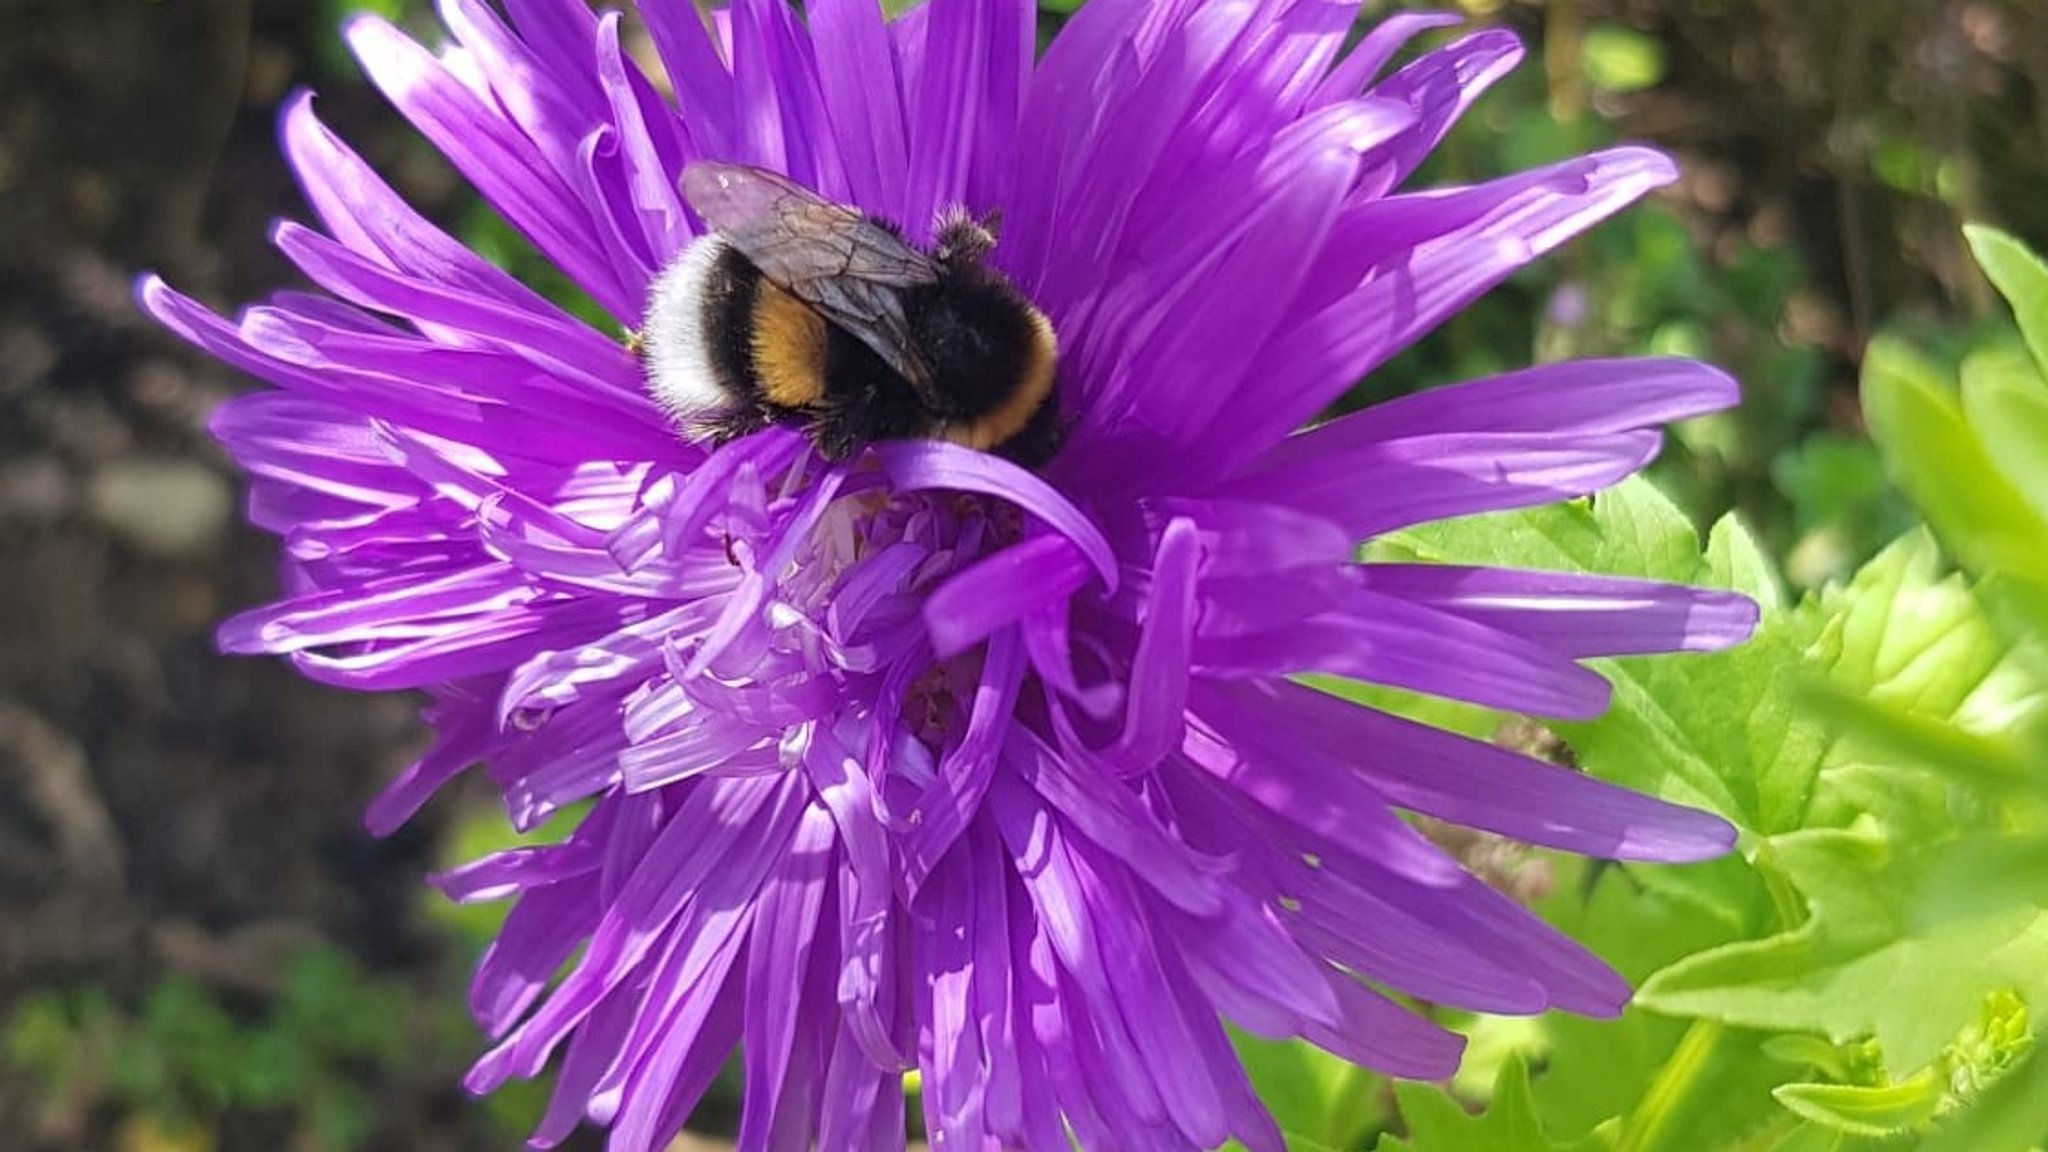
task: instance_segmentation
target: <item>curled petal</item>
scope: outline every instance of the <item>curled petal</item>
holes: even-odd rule
[[[874,446],[895,491],[909,492],[936,488],[987,495],[1009,502],[1034,516],[1074,544],[1089,561],[1109,592],[1114,592],[1119,581],[1116,556],[1099,528],[1075,505],[1045,481],[1009,461],[943,441],[897,441]]]

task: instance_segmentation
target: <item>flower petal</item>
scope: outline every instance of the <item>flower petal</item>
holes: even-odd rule
[[[1322,458],[1334,461],[1374,444],[1386,444],[1417,436],[1462,433],[1544,434],[1553,436],[1608,435],[1652,428],[1731,407],[1740,399],[1737,383],[1722,370],[1690,360],[1646,358],[1577,361],[1537,367],[1489,378],[1427,390],[1371,406],[1281,441],[1246,469],[1253,475]]]
[[[1119,579],[1115,554],[1099,528],[1081,510],[1043,480],[1012,462],[945,441],[891,441],[873,446],[893,488],[899,492],[940,489],[977,493],[1006,501],[1026,511],[1072,542],[1094,567],[1109,593],[1115,591]]]
[[[1267,681],[1255,684],[1199,683],[1193,705],[1198,714],[1215,722],[1233,744],[1252,741],[1259,730],[1281,725],[1297,735],[1286,754],[1289,761],[1319,775],[1348,765],[1391,802],[1445,820],[1576,853],[1622,859],[1685,861],[1711,858],[1729,850],[1735,830],[1718,816],[1647,797],[1569,770],[1358,705],[1303,686]],[[1380,755],[1360,756],[1358,749],[1384,750]]]
[[[1037,536],[987,557],[949,579],[926,599],[923,614],[935,655],[947,660],[1046,606],[1062,602],[1085,584],[1090,571],[1087,560],[1067,537],[1048,534]]]
[[[1670,160],[1647,149],[1621,147],[1470,189],[1367,201],[1338,226],[1327,251],[1349,254],[1354,244],[1375,246],[1386,255],[1359,285],[1272,342],[1260,356],[1265,369],[1190,455],[1222,475],[1269,447],[1390,356],[1516,270],[1675,176]],[[1428,235],[1408,244],[1390,226]]]
[[[1285,464],[1235,478],[1215,490],[1218,497],[1263,501],[1315,512],[1342,525],[1355,539],[1368,538],[1415,524],[1483,512],[1554,503],[1608,487],[1645,467],[1662,447],[1661,433],[1651,429],[1598,435],[1493,432],[1428,434],[1352,446],[1350,450],[1298,454]]]
[[[1399,599],[1361,590],[1343,604],[1288,629],[1227,636],[1198,636],[1193,651],[1198,674],[1234,679],[1318,672],[1379,683],[1509,711],[1566,718],[1591,718],[1606,710],[1611,688],[1599,675],[1574,664],[1564,655],[1500,631]]]
[[[1435,565],[1369,564],[1357,570],[1367,589],[1459,616],[1578,659],[1595,656],[1717,650],[1749,638],[1758,621],[1758,605],[1741,594],[1637,580],[1581,575]]]
[[[610,256],[594,238],[591,212],[518,130],[489,107],[430,54],[381,17],[357,15],[344,27],[344,35],[370,79],[509,221],[615,317],[626,323],[637,323],[643,305],[639,289],[616,278]]]

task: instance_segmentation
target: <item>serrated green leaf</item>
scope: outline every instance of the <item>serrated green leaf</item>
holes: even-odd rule
[[[1657,973],[1638,992],[1638,1002],[1655,1010],[1780,1031],[1818,1031],[1838,1041],[1874,1034],[1890,1067],[1908,1071],[1922,1068],[1967,1025],[1976,1020],[1988,993],[2011,988],[2033,997],[2048,993],[2048,916],[2033,908],[2011,909],[1947,924],[1938,931],[1916,932],[1909,907],[1924,883],[1928,854],[1892,844],[1866,821],[1854,829],[1818,829],[1785,834],[1772,843],[1777,858],[1809,903],[1810,917],[1797,928],[1762,940],[1738,942],[1691,956]]]
[[[1406,1128],[1406,1137],[1383,1136],[1375,1148],[1379,1152],[1602,1152],[1613,1147],[1609,1132],[1597,1131],[1569,1144],[1555,1141],[1546,1132],[1534,1110],[1527,1066],[1518,1058],[1511,1058],[1499,1074],[1488,1109],[1478,1116],[1470,1115],[1458,1102],[1438,1088],[1407,1082],[1395,1084],[1398,1106]]]
[[[2008,792],[2032,786],[2022,752],[2048,706],[2041,665],[2028,647],[2015,648],[1962,576],[1946,571],[1939,551],[1925,533],[1913,533],[1887,548],[1844,587],[1831,589],[1821,598],[1829,619],[1815,661],[1827,671],[1826,683],[1801,685],[1801,702],[1841,736],[1827,752],[1822,798],[1811,824],[1841,826],[1863,813],[1876,815],[1899,842],[1935,843],[1955,834],[1957,813],[1949,794],[1952,782],[1998,783]]]
[[[1923,512],[1952,555],[1975,572],[2010,571],[2048,582],[2048,529],[1997,468],[1965,418],[1960,403],[1931,364],[1905,344],[1882,337],[1872,342],[1866,356],[1862,390],[1864,411],[1873,437],[1884,452],[1891,473]]]
[[[1964,731],[1952,723],[1915,715],[1899,708],[1889,708],[1829,685],[1811,685],[1803,699],[1814,714],[1845,735],[1843,747],[1857,750],[1844,755],[1873,758],[1891,765],[1912,765],[1932,769],[1984,791],[2014,795],[2034,786],[2030,763],[2008,745]],[[1897,811],[1886,812],[1899,823]],[[1888,776],[1882,783],[1888,785],[1896,780]]]
[[[2042,706],[2042,693],[2034,675],[2012,656],[2010,642],[1999,634],[1963,577],[1947,572],[1936,547],[1924,534],[1914,533],[1894,543],[1864,568],[1848,586],[1824,598],[1840,622],[1840,645],[1828,668],[1830,682],[1842,691],[1866,695],[1873,703],[1903,706],[1920,716],[1951,720],[1968,731],[2006,732]]]
[[[1927,1069],[1902,1083],[1874,1086],[1847,1084],[1797,1083],[1782,1085],[1772,1095],[1795,1113],[1818,1124],[1852,1135],[1883,1137],[1914,1129],[1934,1118],[1943,1093],[1940,1082],[1933,1069]]]
[[[2048,388],[2035,364],[2017,349],[1996,347],[1980,350],[1966,358],[1960,370],[1962,405],[1971,430],[1976,434],[1993,464],[2024,498],[2036,517],[2048,517]]]
[[[2048,265],[2013,236],[1994,228],[1974,224],[1964,226],[1964,232],[1975,259],[2011,307],[2040,372],[2048,376]]]

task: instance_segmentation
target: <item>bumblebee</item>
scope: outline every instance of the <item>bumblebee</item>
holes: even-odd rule
[[[936,438],[999,454],[1028,467],[1041,466],[1057,451],[1062,433],[1054,391],[1058,347],[1050,322],[985,260],[996,242],[993,225],[957,211],[941,216],[932,247],[921,251],[889,222],[822,198],[781,176],[753,167],[699,162],[684,170],[683,198],[711,230],[684,248],[652,286],[639,344],[652,394],[691,438],[723,442],[777,423],[801,428],[825,459],[843,461],[877,440]]]

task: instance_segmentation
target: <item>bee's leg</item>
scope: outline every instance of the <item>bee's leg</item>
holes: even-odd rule
[[[805,431],[821,456],[831,462],[845,461],[860,453],[865,446],[877,440],[895,438],[887,424],[884,406],[872,395],[833,393],[824,397],[819,404],[805,411]]]
[[[843,414],[821,413],[814,416],[808,428],[809,436],[821,456],[833,463],[844,461],[858,453],[869,440],[857,422]]]
[[[765,428],[772,422],[770,415],[755,405],[744,405],[729,410],[704,416],[696,421],[695,425],[701,435],[717,446],[736,440]]]

